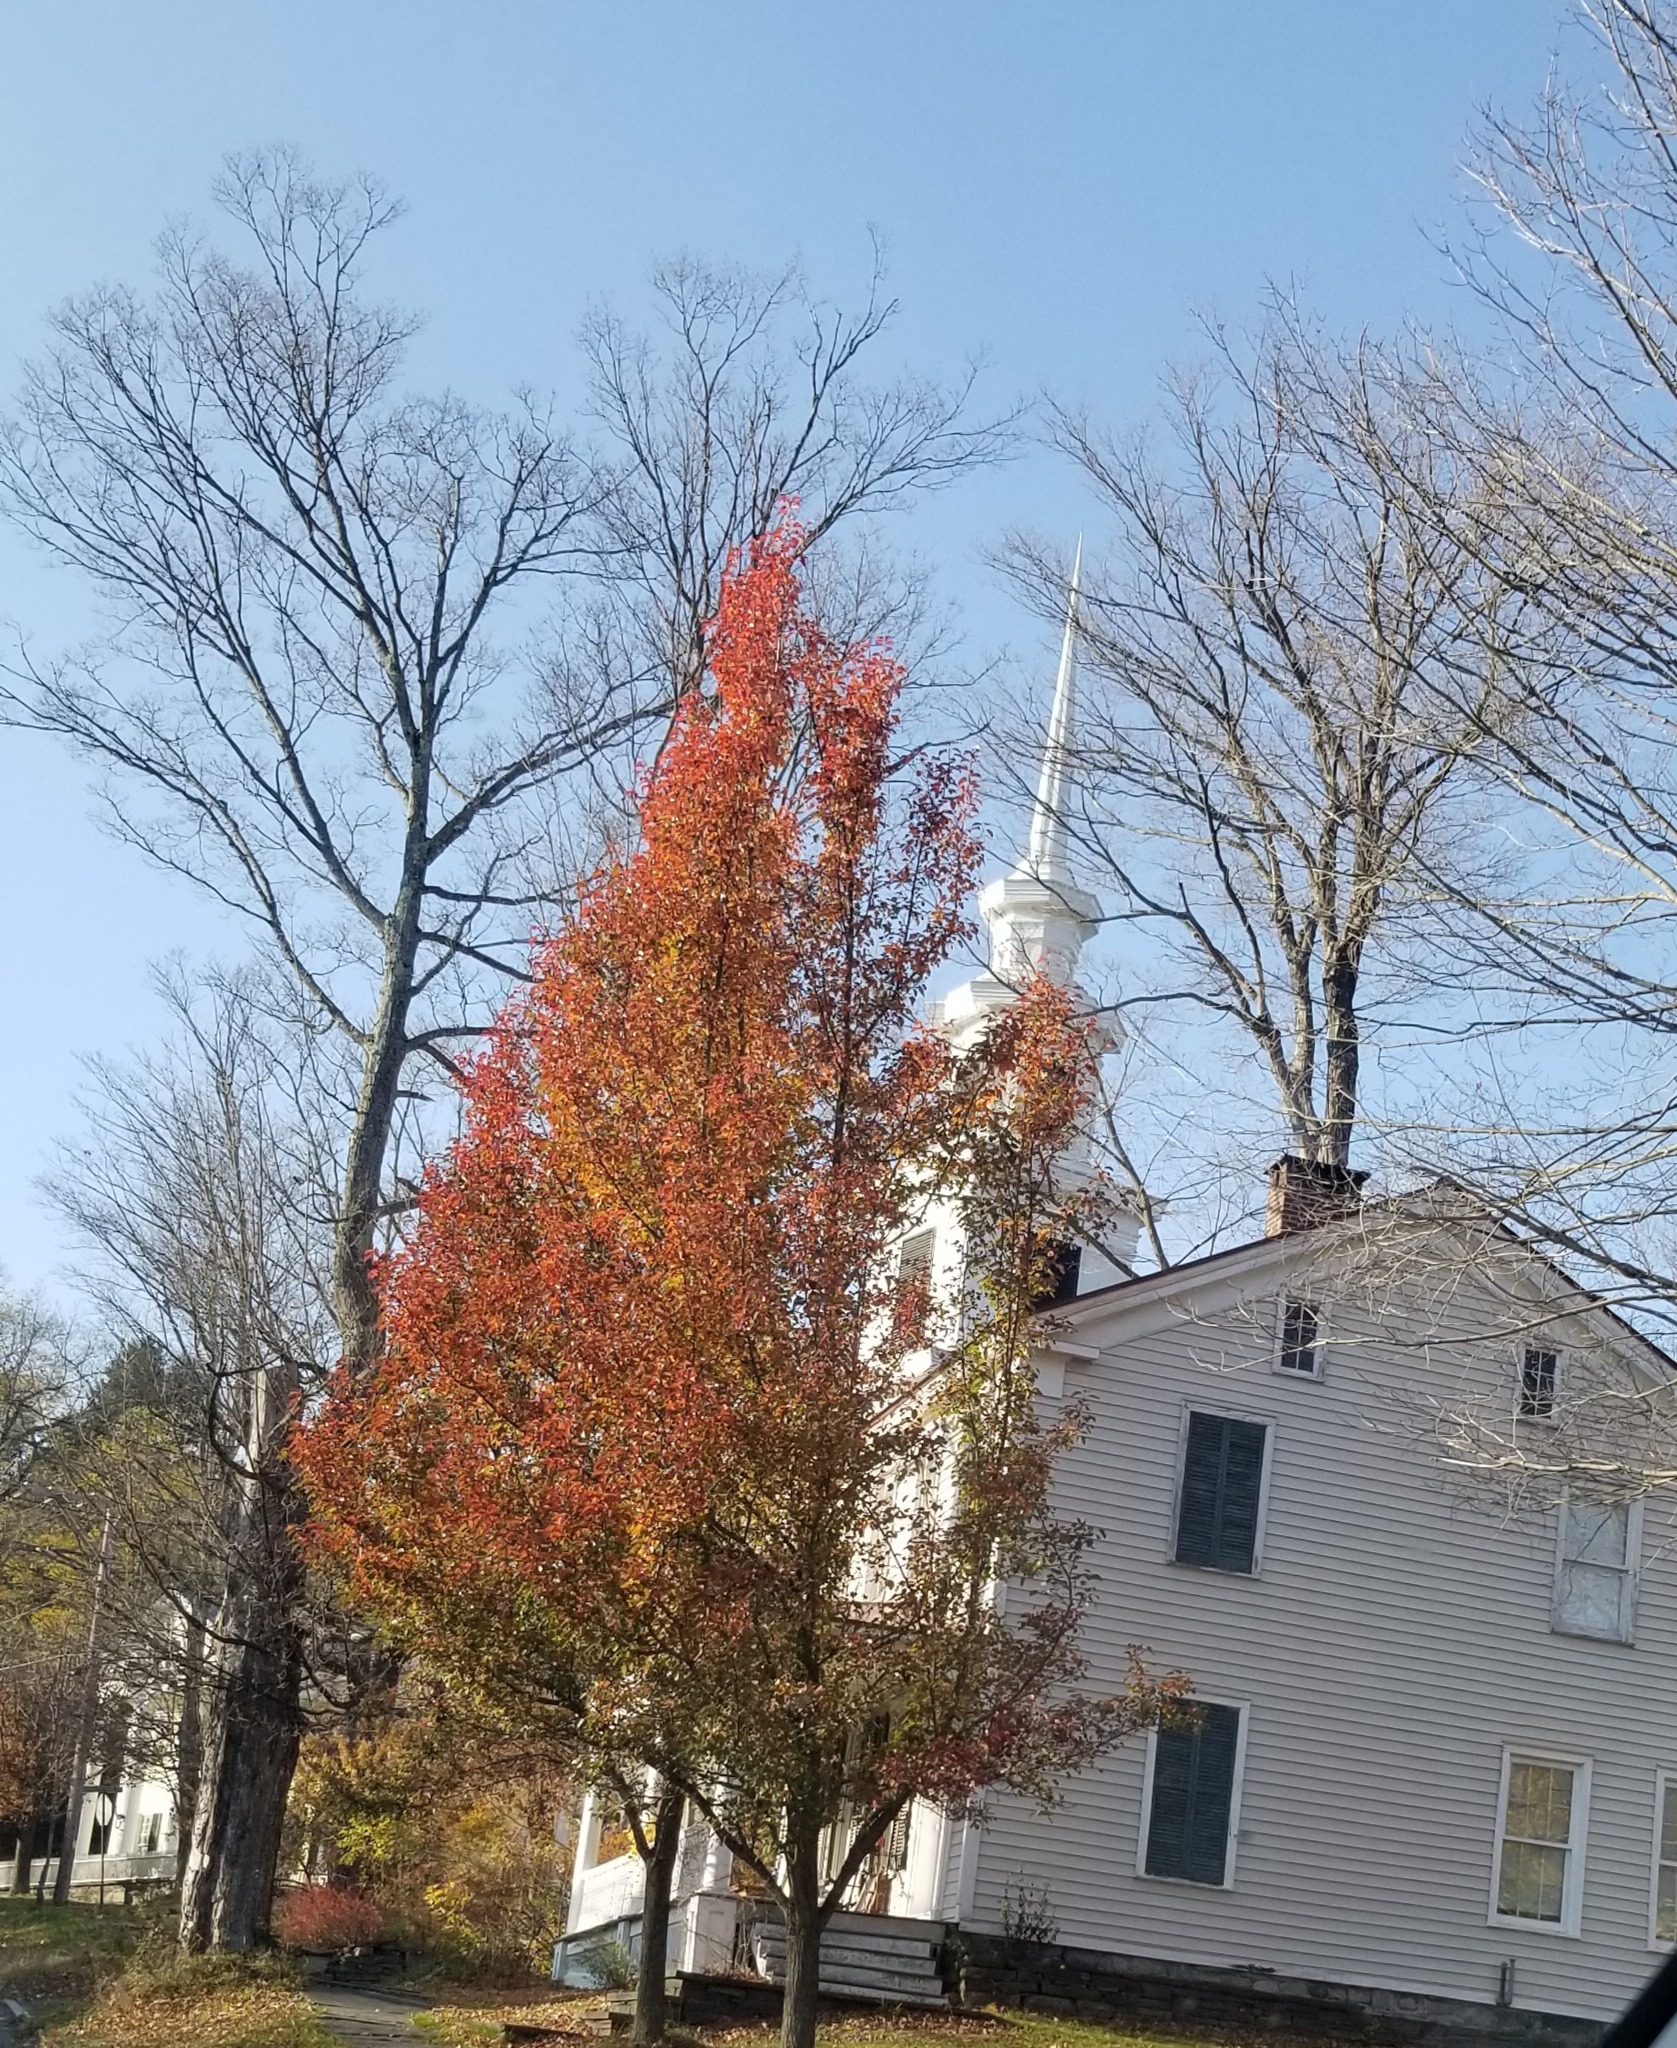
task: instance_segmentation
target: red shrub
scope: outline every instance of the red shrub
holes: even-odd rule
[[[274,1934],[287,1947],[305,1950],[339,1950],[374,1943],[384,1931],[384,1915],[371,1898],[333,1886],[311,1884],[283,1893],[276,1902],[273,1915]]]

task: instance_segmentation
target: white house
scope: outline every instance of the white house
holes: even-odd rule
[[[176,1873],[178,1833],[172,1784],[160,1773],[126,1773],[115,1787],[105,1787],[92,1777],[84,1792],[73,1854],[71,1881],[78,1894],[120,1892],[129,1887],[173,1882]],[[13,1842],[8,1859],[10,1870],[0,1863],[0,1888],[14,1888],[18,1877],[17,1857],[23,1856],[29,1886],[42,1885],[51,1893],[58,1866],[58,1855],[31,1858],[30,1851],[43,1845],[27,1835]]]
[[[833,1930],[834,1979],[866,1982],[861,1952],[884,1938],[882,1987],[935,1994],[928,1958],[946,1929],[989,1958],[979,1984],[1007,1982],[1005,1935],[1031,1932],[1054,1946],[1015,1945],[1039,1987],[1056,1967],[1117,2005],[1127,1984],[1182,1978],[1415,2014],[1609,2016],[1677,1938],[1677,1561],[1664,1508],[1577,1497],[1517,1503],[1445,1454],[1467,1417],[1513,1444],[1539,1445],[1594,1382],[1664,1389],[1671,1363],[1512,1239],[1447,1201],[1363,1205],[1355,1176],[1286,1160],[1272,1169],[1269,1230],[1258,1240],[1164,1272],[1127,1277],[1128,1242],[1090,1252],[1045,1332],[1038,1377],[1044,1402],[1082,1401],[1090,1427],[1058,1469],[1059,1506],[1096,1527],[1101,1596],[1086,1633],[1092,1684],[1123,1685],[1130,1645],[1191,1678],[1198,1713],[1130,1744],[1072,1782],[1051,1814],[998,1798],[980,1824],[916,1806],[857,1883],[861,1919]],[[952,1035],[979,1031],[1032,964],[1070,981],[1097,908],[1070,875],[1057,788],[1075,686],[1070,620],[1027,854],[981,901],[990,929],[990,969],[947,1000],[941,1018]],[[695,1831],[679,1880],[671,1960],[695,1970],[775,1957],[730,1884],[727,1854]],[[641,1875],[633,1854],[600,1854],[600,1813],[585,1812],[561,1968],[605,1935],[633,1938]],[[952,1279],[961,1248],[935,1216],[912,1252]]]

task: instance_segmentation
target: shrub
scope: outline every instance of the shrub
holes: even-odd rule
[[[309,1884],[282,1894],[276,1903],[273,1918],[274,1933],[285,1946],[301,1950],[339,1950],[368,1944],[378,1940],[385,1930],[384,1914],[371,1898],[332,1885]]]
[[[621,1990],[631,1988],[636,1983],[638,1972],[635,1962],[626,1946],[616,1939],[605,1938],[578,1951],[574,1960],[592,1979],[596,1988]]]

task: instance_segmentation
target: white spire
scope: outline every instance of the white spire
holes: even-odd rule
[[[1101,908],[1096,898],[1077,884],[1071,869],[1064,811],[1072,757],[1081,538],[1068,592],[1067,617],[1047,734],[1044,744],[1030,828],[1024,852],[1009,873],[988,884],[978,899],[989,935],[989,970],[950,995],[944,1009],[951,1024],[963,1018],[976,1029],[982,1017],[1005,1005],[1034,972],[1075,990],[1077,961],[1084,942],[1097,929]]]
[[[1065,788],[1069,766],[1075,709],[1076,651],[1082,539],[1080,534],[1068,590],[1066,618],[1055,688],[1036,792],[1026,852],[1015,872],[1049,883],[1071,883],[1064,812]]]

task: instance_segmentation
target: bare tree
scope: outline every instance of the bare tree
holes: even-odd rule
[[[392,1155],[423,1071],[451,1073],[541,917],[560,786],[600,771],[620,802],[624,756],[694,682],[700,630],[730,548],[762,530],[782,497],[801,498],[813,535],[887,507],[994,451],[996,435],[961,424],[964,396],[912,381],[869,390],[856,367],[892,313],[876,292],[857,321],[802,301],[795,284],[676,265],[659,282],[672,334],[666,351],[602,313],[587,331],[604,451],[584,460],[534,400],[504,418],[405,391],[400,365],[414,322],[369,301],[362,280],[370,249],[396,211],[374,184],[326,186],[281,154],[234,162],[217,193],[250,252],[242,263],[185,231],[165,237],[155,298],[104,289],[68,304],[0,447],[0,495],[28,533],[91,577],[110,611],[111,633],[95,652],[15,672],[3,703],[12,720],[62,737],[105,774],[107,806],[121,835],[251,919],[312,1065],[339,1078],[309,1109],[336,1155],[330,1294],[340,1355],[363,1371],[379,1347],[369,1253],[401,1204]],[[259,1925],[245,1874],[205,1919],[188,1884],[188,1935],[240,1943]],[[539,599],[560,574],[574,578],[555,652]],[[296,1580],[239,1569],[239,1599],[292,1597]],[[284,1429],[293,1405],[283,1373],[263,1400],[259,1435]],[[260,1653],[290,1672],[290,1650],[276,1642]],[[228,1633],[261,1642],[255,1618]],[[206,1760],[207,1811],[221,1798]]]
[[[26,1492],[50,1439],[52,1426],[68,1404],[75,1375],[68,1332],[62,1319],[35,1297],[0,1292],[0,1561],[7,1549],[7,1508]]]
[[[1477,754],[1494,721],[1494,682],[1480,661],[1484,617],[1505,607],[1505,593],[1468,547],[1441,545],[1431,503],[1459,488],[1443,450],[1434,461],[1399,357],[1367,341],[1336,350],[1281,318],[1250,357],[1217,335],[1215,376],[1178,378],[1171,391],[1172,461],[1061,409],[1053,427],[1117,526],[1114,561],[1084,578],[1078,624],[1088,684],[1069,764],[1066,819],[1090,881],[1106,887],[1110,916],[1159,940],[1163,986],[1125,991],[1132,1013],[1153,1002],[1230,1021],[1260,1059],[1290,1147],[1313,1162],[1345,1168],[1364,1107],[1362,1060],[1371,1017],[1401,988],[1406,937],[1435,889],[1434,871],[1469,857],[1474,805],[1489,782]],[[1010,555],[1016,577],[1045,613],[1056,603],[1056,563],[1022,543]]]
[[[743,538],[766,531],[783,501],[797,501],[813,544],[847,523],[890,509],[919,492],[951,483],[1005,449],[1008,423],[971,420],[972,372],[951,388],[918,378],[867,387],[857,380],[858,361],[883,336],[895,313],[877,256],[872,285],[862,310],[853,317],[813,299],[796,268],[771,277],[682,259],[659,267],[653,280],[661,333],[638,332],[611,308],[597,309],[584,324],[581,343],[592,374],[592,413],[604,433],[611,482],[598,507],[603,572],[614,588],[618,669],[649,687],[693,688],[703,670],[704,632],[729,555]],[[877,556],[859,582],[829,577],[825,594],[836,632],[847,641],[897,622],[908,591]]]
[[[181,1932],[187,1947],[245,1947],[263,1937],[285,1803],[300,1738],[306,1651],[302,1563],[294,1538],[304,1507],[286,1455],[296,1415],[334,1354],[331,1284],[332,1230],[310,1155],[287,1119],[291,1063],[245,992],[225,982],[204,997],[178,981],[168,988],[178,1032],[176,1043],[129,1066],[99,1065],[83,1145],[65,1156],[51,1189],[96,1256],[90,1277],[111,1326],[146,1338],[175,1363],[173,1386],[150,1414],[168,1424],[158,1437],[128,1432],[113,1438],[123,1454],[88,1481],[126,1560],[127,1634],[150,1645],[155,1683],[202,1684],[202,1756],[193,1760]]]
[[[1472,554],[1484,574],[1517,595],[1523,630],[1508,635],[1483,622],[1479,674],[1495,670],[1494,700],[1483,698],[1470,669],[1432,679],[1449,709],[1482,726],[1479,760],[1501,787],[1500,807],[1521,857],[1497,888],[1463,892],[1438,878],[1454,913],[1457,955],[1500,1001],[1508,1036],[1483,1042],[1471,1081],[1408,1145],[1416,1163],[1451,1171],[1567,1266],[1655,1328],[1677,1318],[1677,1074],[1670,1045],[1677,1008],[1677,630],[1677,156],[1677,15],[1665,0],[1596,0],[1580,9],[1608,75],[1582,92],[1555,76],[1532,123],[1490,115],[1476,164],[1492,227],[1467,253],[1469,273],[1501,318],[1506,342],[1494,363],[1438,358],[1426,398],[1428,445],[1477,484],[1471,491],[1435,492],[1410,456],[1398,453],[1444,549]],[[1485,702],[1497,704],[1497,731],[1485,731]]]
[[[507,849],[488,828],[589,750],[630,706],[596,701],[565,726],[520,718],[495,635],[516,624],[521,589],[574,557],[594,484],[549,419],[532,404],[498,420],[456,401],[409,398],[396,381],[411,322],[364,301],[359,280],[369,244],[393,215],[376,186],[323,187],[284,157],[235,163],[218,196],[252,248],[248,268],[180,231],[165,238],[155,301],[102,289],[60,311],[54,351],[30,372],[19,417],[0,446],[0,491],[27,531],[92,577],[112,612],[112,648],[22,678],[8,697],[15,718],[62,736],[113,777],[108,807],[122,834],[245,913],[315,1006],[359,1051],[359,1094],[346,1136],[333,1288],[344,1355],[363,1364],[376,1348],[376,1310],[367,1271],[404,1067],[416,1052],[446,1058],[460,1026],[426,1008],[458,965],[491,956]]]

